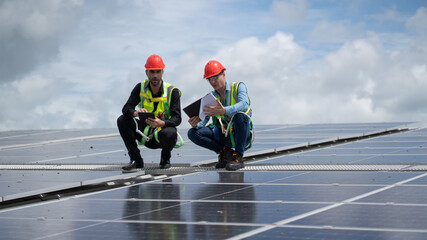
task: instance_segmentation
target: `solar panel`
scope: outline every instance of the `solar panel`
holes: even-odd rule
[[[254,148],[248,151],[247,168],[259,167],[264,170],[230,172],[198,167],[198,163],[213,163],[216,159],[216,154],[203,150],[188,141],[185,129],[180,130],[187,144],[172,155],[172,165],[176,164],[176,169],[187,167],[195,170],[179,175],[167,174],[148,177],[146,181],[138,182],[129,177],[129,183],[116,188],[63,197],[55,200],[28,203],[0,210],[0,230],[4,238],[25,239],[92,238],[115,239],[243,239],[322,239],[427,239],[427,190],[427,172],[422,168],[427,162],[427,129],[423,128],[381,135],[376,133],[401,128],[409,123],[394,123],[282,125],[263,125],[255,128],[256,140]],[[125,175],[118,171],[3,170],[12,164],[21,163],[25,166],[53,164],[64,165],[107,164],[118,167],[128,161],[120,137],[108,135],[114,133],[113,129],[89,131],[34,131],[0,133],[0,161],[3,168],[0,173],[0,189],[2,196],[8,196],[39,187],[40,189],[78,182],[83,180],[110,179]],[[415,167],[410,171],[401,168],[391,171],[370,171],[358,169],[344,171],[331,169],[318,171],[264,169],[275,164],[286,166],[298,166],[305,164],[330,166],[373,165],[385,166],[393,164],[402,167]],[[156,172],[159,154],[152,150],[145,151],[142,146],[143,158],[153,166],[152,173]],[[299,146],[314,146],[300,151],[285,151]],[[27,135],[32,136],[32,140],[26,139],[24,147],[18,139]],[[15,139],[11,143],[4,139]],[[56,142],[39,144],[51,140]],[[341,139],[349,139],[341,142],[335,142]]]

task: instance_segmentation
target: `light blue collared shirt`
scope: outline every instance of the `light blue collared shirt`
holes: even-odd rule
[[[221,101],[221,103],[225,108],[226,111],[225,116],[230,117],[234,115],[235,113],[240,112],[245,112],[248,110],[249,106],[249,98],[247,93],[247,89],[244,83],[242,82],[238,85],[236,104],[230,106],[231,99],[228,99],[232,97],[230,93],[231,89],[231,85],[226,81],[225,98],[225,102]],[[210,118],[208,115],[204,120],[200,121],[197,126],[197,128],[199,128],[203,127],[209,122]],[[213,90],[212,93],[214,96],[219,98],[219,93],[215,90]]]

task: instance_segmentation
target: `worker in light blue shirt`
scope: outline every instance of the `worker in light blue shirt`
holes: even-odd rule
[[[228,83],[225,79],[225,69],[219,61],[211,60],[206,64],[204,78],[207,79],[214,90],[212,93],[217,99],[217,105],[213,106],[206,106],[203,110],[207,117],[202,120],[197,116],[190,118],[189,123],[193,128],[189,129],[188,134],[189,139],[198,145],[206,148],[218,153],[218,162],[215,167],[218,168],[225,168],[228,170],[237,170],[244,167],[243,159],[244,151],[251,147],[253,139],[253,131],[251,118],[252,112],[250,105],[250,100],[247,93],[247,89],[245,84],[241,82],[236,82]],[[212,124],[206,125],[212,117]]]

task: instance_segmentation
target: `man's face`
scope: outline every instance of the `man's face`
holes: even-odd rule
[[[225,74],[223,71],[221,74],[208,78],[208,80],[211,85],[214,89],[218,91],[218,90],[225,89]]]
[[[162,83],[161,82],[163,73],[163,70],[146,70],[146,74],[151,85],[156,86],[157,86]]]

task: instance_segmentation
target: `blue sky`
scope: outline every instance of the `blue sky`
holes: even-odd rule
[[[70,128],[115,127],[115,122],[133,87],[145,78],[144,65],[147,57],[153,53],[162,56],[166,65],[164,79],[182,90],[182,106],[189,104],[210,90],[209,84],[202,79],[204,66],[209,59],[219,60],[227,69],[225,78],[229,81],[244,81],[248,87],[256,124],[317,123],[398,121],[425,121],[427,116],[426,96],[427,82],[427,1],[370,1],[366,0],[306,1],[279,0],[265,1],[222,0],[218,1],[198,0],[179,1],[165,0],[147,0],[67,1],[63,0],[17,1],[8,0],[0,2],[0,108],[0,130]],[[185,115],[182,127],[189,127]]]

